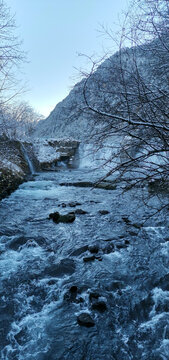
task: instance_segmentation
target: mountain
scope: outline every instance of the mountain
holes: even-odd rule
[[[101,136],[102,132],[108,136],[113,134],[113,129],[114,123],[116,128],[121,129],[121,125],[120,118],[131,118],[138,121],[140,118],[144,121],[155,121],[157,117],[163,120],[164,114],[164,108],[168,107],[168,102],[165,94],[169,92],[168,79],[168,75],[169,52],[164,52],[163,46],[158,39],[146,45],[123,49],[111,56],[99,65],[95,72],[89,75],[88,79],[83,78],[80,82],[76,84],[69,94],[63,101],[59,103],[45,120],[39,121],[34,136],[39,137],[45,137],[62,138],[69,137],[83,141],[89,140],[92,135],[97,133]],[[105,113],[115,114],[116,118],[112,120],[112,117],[104,116]],[[84,88],[87,101],[90,106],[87,106],[84,97]],[[89,107],[93,108],[97,111],[92,111]],[[104,114],[99,114],[98,110]],[[152,104],[153,108],[149,106]]]

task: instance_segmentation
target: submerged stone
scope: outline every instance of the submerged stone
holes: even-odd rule
[[[122,243],[118,243],[116,244],[116,248],[120,250],[121,249],[125,249],[126,248],[128,244],[121,242]]]
[[[107,245],[107,246],[102,249],[103,251],[103,253],[108,254],[112,253],[113,251],[114,253],[114,244],[112,243],[108,244]]]
[[[101,215],[105,215],[109,214],[109,211],[107,210],[99,210],[99,214]]]
[[[9,243],[8,246],[9,249],[17,251],[19,248],[28,242],[33,242],[34,239],[33,239],[29,237],[24,236],[14,237]],[[38,244],[38,238],[34,240],[37,242]],[[39,242],[41,243],[41,238],[39,238]]]
[[[95,323],[91,316],[87,313],[82,313],[77,317],[77,321],[79,325],[87,327],[92,327],[96,324]]]
[[[62,259],[59,263],[55,264],[53,264],[45,269],[45,274],[49,276],[56,277],[61,277],[67,274],[68,275],[70,275],[74,273],[75,271],[75,264],[73,260],[71,259]]]
[[[62,203],[57,206],[60,207],[65,208],[67,206],[66,203]]]
[[[75,285],[73,285],[69,290],[69,291],[64,294],[64,300],[66,300],[68,302],[76,302],[76,298],[78,290],[77,286]]]
[[[75,213],[81,215],[86,214],[89,212],[82,210],[84,209],[77,209],[76,208]]]
[[[88,245],[85,245],[81,247],[77,249],[76,248],[73,252],[72,251],[70,255],[72,256],[76,256],[80,255],[88,250]]]
[[[103,312],[107,310],[107,306],[105,302],[102,300],[99,300],[95,301],[92,305],[92,309],[95,310],[100,311],[98,312]]]
[[[99,246],[97,245],[93,245],[89,246],[89,249],[90,253],[98,253],[99,249]]]
[[[136,230],[133,230],[129,231],[129,234],[132,236],[137,236],[138,235],[138,231]]]
[[[68,182],[70,183],[64,182],[62,182],[58,185],[63,186],[69,186],[82,187],[86,188],[90,187],[93,188],[97,188],[107,190],[116,190],[117,186],[116,184],[109,183],[103,182],[105,181],[97,183],[89,181],[79,181],[77,182]]]
[[[83,258],[83,261],[86,262],[90,262],[95,260],[95,256],[91,256]]]
[[[124,283],[122,281],[118,280],[115,280],[110,284],[109,285],[107,288],[107,290],[112,291],[116,291],[123,288],[124,287]]]
[[[123,216],[122,219],[127,225],[130,225],[131,223],[130,219],[126,216]]]
[[[77,293],[78,288],[76,287],[78,286],[75,285],[71,286],[72,287],[68,290],[72,293]]]
[[[91,293],[90,291],[89,298],[92,302],[93,299],[97,299],[101,296],[100,295],[97,291],[92,291]]]
[[[70,202],[68,205],[71,207],[75,207],[79,205],[81,205],[81,203],[77,202]]]

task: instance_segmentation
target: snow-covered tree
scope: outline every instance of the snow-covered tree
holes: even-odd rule
[[[0,106],[4,105],[8,101],[13,98],[18,91],[19,91],[17,85],[18,85],[17,80],[15,74],[15,70],[24,59],[24,54],[21,50],[21,44],[18,38],[15,34],[16,27],[15,25],[15,21],[13,16],[11,16],[10,12],[3,0],[0,0],[0,59]]]
[[[22,103],[18,103],[10,104],[10,106],[6,105],[5,108],[3,105],[3,111],[1,108],[0,119],[0,133],[5,135],[9,138],[18,139],[24,140],[22,139],[26,137],[31,137],[32,134],[34,129],[37,124],[38,121],[43,119],[43,116],[38,113],[26,102],[20,102]]]
[[[109,58],[105,64],[105,76],[106,74],[106,65],[108,68],[109,78],[105,80],[104,71],[102,77],[97,78],[98,72],[94,72],[94,65],[91,72],[86,78],[83,92],[86,105],[93,113],[98,114],[98,122],[102,117],[104,120],[104,125],[96,135],[96,141],[102,141],[118,133],[123,139],[116,151],[109,160],[109,170],[106,175],[106,177],[118,172],[121,179],[133,186],[149,180],[149,184],[159,181],[160,186],[167,187],[169,168],[168,162],[169,158],[169,40],[169,5],[168,0],[133,0],[126,16],[122,29],[120,40],[119,51],[113,59]],[[112,37],[111,31],[106,32]]]
[[[42,116],[36,113],[30,105],[25,102],[17,103],[15,98],[24,90],[19,88],[20,81],[18,84],[15,69],[23,62],[25,55],[21,49],[21,43],[15,33],[16,28],[14,16],[11,16],[10,11],[3,0],[0,0],[0,69],[0,133],[10,138],[23,138],[23,136],[30,136],[32,132],[34,127],[38,120],[42,119]]]

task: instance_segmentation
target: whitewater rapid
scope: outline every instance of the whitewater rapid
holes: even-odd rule
[[[0,270],[1,274],[0,285],[0,352],[2,360],[93,360],[168,359],[169,349],[169,228],[165,211],[150,219],[142,226],[144,220],[151,211],[141,207],[141,190],[129,191],[120,196],[122,183],[110,190],[80,186],[80,182],[94,182],[100,173],[92,173],[84,169],[72,170],[63,168],[56,172],[49,172],[37,174],[34,179],[23,184],[9,197],[0,202]],[[48,215],[56,210],[63,214],[74,211],[76,218],[73,223],[54,223]],[[93,321],[93,325],[89,327],[79,323],[78,319],[81,314],[88,314]],[[76,182],[79,186],[72,186]]]

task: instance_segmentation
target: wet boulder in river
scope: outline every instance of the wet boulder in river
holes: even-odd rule
[[[49,216],[49,218],[53,220],[56,223],[62,222],[63,223],[72,223],[75,219],[75,214],[74,212],[70,212],[64,215],[62,215],[58,212],[53,212],[55,213],[50,213]]]
[[[109,214],[109,211],[107,210],[99,210],[99,214],[101,215],[105,215]]]
[[[72,256],[78,256],[82,254],[88,250],[88,245],[85,245],[81,247],[76,249],[72,252],[69,254]]]
[[[73,202],[73,201],[68,204],[70,207],[76,207],[77,205],[81,205],[81,203],[77,202]]]
[[[88,212],[82,209],[77,209],[76,208],[75,213],[79,215],[83,215],[88,214]]]
[[[83,312],[85,313],[81,313],[77,318],[78,324],[82,326],[89,327],[91,327],[95,325],[95,323],[91,316],[90,315],[90,314]]]
[[[93,253],[98,253],[99,249],[99,245],[95,244],[96,245],[90,245],[89,248],[90,253],[95,254]]]
[[[95,310],[100,311],[98,312],[103,312],[107,310],[107,306],[105,302],[102,300],[96,300],[98,301],[94,301],[94,303],[92,305],[92,309]]]
[[[89,257],[84,257],[83,260],[85,263],[90,262],[95,260],[97,258],[94,256],[87,256]]]

